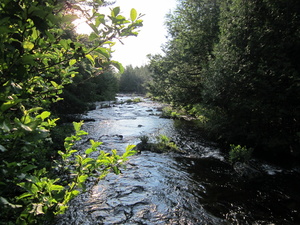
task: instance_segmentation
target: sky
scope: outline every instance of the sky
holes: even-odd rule
[[[142,18],[144,22],[137,37],[132,36],[122,40],[124,45],[117,41],[117,43],[112,49],[116,51],[112,55],[112,59],[118,61],[123,64],[124,67],[130,65],[134,66],[133,67],[146,65],[148,61],[147,56],[149,54],[153,54],[162,53],[161,46],[168,40],[166,39],[167,33],[166,28],[164,25],[165,19],[165,15],[170,12],[176,7],[176,0],[117,0],[113,7],[120,6],[121,11],[121,15],[130,18],[130,12],[131,8],[135,8],[138,13],[145,14]]]

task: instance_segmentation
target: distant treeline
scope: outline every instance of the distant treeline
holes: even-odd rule
[[[152,78],[151,77],[151,73],[148,66],[134,67],[134,68],[130,65],[125,68],[125,69],[124,73],[120,75],[119,82],[119,91],[122,92],[128,92],[133,93],[146,94],[148,90],[148,85]]]

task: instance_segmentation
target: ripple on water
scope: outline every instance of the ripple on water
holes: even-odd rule
[[[88,118],[94,118],[95,122],[87,122],[84,127],[89,133],[89,138],[104,142],[101,148],[105,150],[114,148],[122,152],[128,144],[137,144],[141,135],[154,136],[158,134],[164,134],[168,136],[188,153],[184,154],[159,154],[146,151],[132,157],[126,165],[127,169],[123,170],[121,175],[110,174],[87,192],[79,196],[71,202],[69,210],[57,220],[57,225],[102,224],[177,224],[181,225],[190,224],[214,224],[300,224],[300,219],[298,214],[300,210],[300,201],[298,193],[300,176],[297,171],[292,171],[286,174],[281,169],[264,164],[259,167],[262,172],[262,177],[253,181],[248,181],[237,176],[220,151],[210,143],[206,143],[188,123],[158,118],[159,105],[148,100],[137,104],[129,104],[115,105],[109,108],[102,109],[98,107],[87,114]],[[80,146],[84,149],[88,140],[84,140]],[[122,96],[124,101],[130,97]]]

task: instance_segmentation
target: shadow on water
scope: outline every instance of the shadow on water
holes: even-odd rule
[[[85,115],[96,120],[85,124],[84,129],[89,132],[89,138],[104,142],[102,149],[107,150],[114,148],[122,152],[128,144],[137,144],[141,135],[153,136],[160,134],[166,134],[179,146],[188,153],[184,154],[172,153],[161,154],[145,151],[132,157],[127,164],[121,175],[111,174],[90,189],[90,191],[79,196],[71,202],[69,209],[66,214],[58,218],[57,224],[173,224],[285,224],[289,225],[300,224],[299,211],[300,196],[298,195],[300,188],[300,174],[295,170],[285,170],[257,161],[252,161],[261,174],[253,179],[246,179],[238,175],[219,150],[213,143],[205,142],[188,122],[159,118],[160,104],[146,100],[136,104],[131,103],[117,104],[107,108],[100,108],[105,103],[99,103],[97,108]],[[119,101],[126,101],[129,96],[120,96]]]
[[[300,189],[299,173],[291,172],[280,172],[273,174],[264,173],[254,179],[247,179],[237,176],[235,172],[230,165],[213,158],[197,159],[177,158],[177,161],[182,165],[182,169],[187,171],[195,182],[202,184],[203,189],[195,189],[195,196],[199,196],[198,200],[202,206],[207,212],[216,217],[225,219],[232,224],[299,224],[300,220],[299,216],[300,204],[300,199],[298,194]]]

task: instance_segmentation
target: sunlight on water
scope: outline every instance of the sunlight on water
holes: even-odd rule
[[[161,154],[145,151],[131,157],[120,175],[110,174],[98,183],[91,187],[90,191],[73,200],[67,213],[59,218],[57,224],[145,224],[244,224],[298,224],[299,200],[294,200],[298,192],[300,178],[298,173],[291,171],[286,172],[280,168],[274,167],[265,163],[256,162],[256,166],[260,173],[260,177],[254,180],[248,180],[238,176],[221,151],[212,143],[205,142],[195,131],[191,130],[187,122],[159,118],[161,105],[146,99],[139,103],[126,103],[120,104],[109,102],[99,103],[96,109],[89,112],[85,117],[95,119],[95,122],[86,122],[83,128],[89,132],[88,138],[103,142],[101,149],[108,150],[115,148],[122,153],[128,144],[138,144],[140,136],[147,135],[154,140],[156,135],[163,134],[169,136],[186,154],[174,153]],[[124,102],[131,97],[121,96],[118,100]],[[100,108],[105,104],[109,103],[110,107]],[[293,176],[281,176],[284,172]],[[86,145],[85,139],[81,145]],[[293,177],[298,177],[297,183]]]

